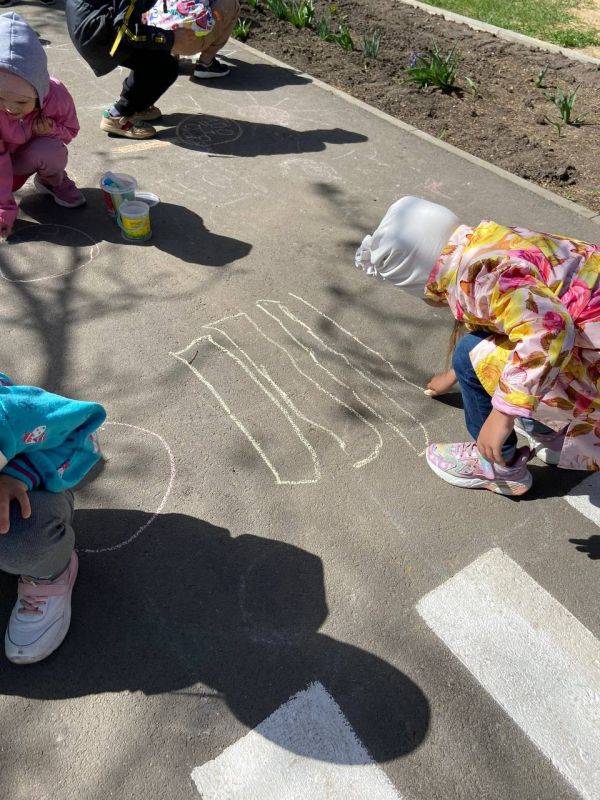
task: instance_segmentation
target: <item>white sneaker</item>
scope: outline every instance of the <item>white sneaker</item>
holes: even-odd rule
[[[57,649],[64,639],[69,629],[71,616],[71,597],[78,570],[78,555],[73,551],[69,565],[65,571],[55,580],[34,580],[26,576],[19,577],[18,599],[11,614],[5,637],[5,650],[7,658],[12,662],[18,664],[27,664],[41,661]]]
[[[543,433],[528,433],[517,420],[514,428],[515,432],[527,440],[531,449],[540,460],[549,465],[557,466],[560,462],[562,450],[565,438],[565,432],[542,434]]]

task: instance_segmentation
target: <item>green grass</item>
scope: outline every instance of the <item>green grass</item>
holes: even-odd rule
[[[504,28],[566,47],[581,47],[600,45],[600,31],[585,26],[572,11],[583,4],[583,0],[423,0],[430,4]]]

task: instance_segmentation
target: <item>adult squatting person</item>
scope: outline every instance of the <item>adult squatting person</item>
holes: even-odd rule
[[[448,209],[415,197],[405,197],[392,205],[374,234],[365,238],[357,253],[355,265],[393,285],[421,295],[429,304],[448,305],[456,321],[451,370],[434,377],[428,385],[429,394],[444,394],[458,381],[462,395],[467,429],[475,441],[432,445],[427,449],[427,461],[438,477],[458,487],[486,489],[505,495],[522,495],[532,486],[532,477],[527,465],[534,451],[545,462],[570,470],[600,470],[600,246],[558,235],[541,233],[485,220],[475,227],[466,226]],[[517,432],[528,439],[530,447],[518,447]]]
[[[67,0],[65,10],[69,34],[77,50],[98,77],[108,74],[120,65],[131,71],[123,84],[120,97],[103,115],[100,128],[111,135],[135,139],[153,138],[157,132],[150,122],[159,119],[162,115],[155,103],[177,79],[179,72],[178,56],[201,54],[194,70],[194,76],[198,79],[222,77],[230,71],[215,56],[228,39],[238,17],[240,8],[238,0],[215,0],[211,5],[216,22],[215,28],[201,40],[188,27],[169,30],[146,24],[144,15],[153,8],[157,0]]]

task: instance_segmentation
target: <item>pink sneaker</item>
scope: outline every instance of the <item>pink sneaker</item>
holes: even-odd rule
[[[516,459],[511,467],[503,467],[490,463],[480,455],[475,443],[457,443],[455,444],[434,444],[429,446],[426,453],[427,462],[433,471],[446,482],[463,488],[486,489],[502,495],[518,496],[526,493],[532,485],[532,477],[526,465],[532,456],[528,447],[520,448],[517,452]]]
[[[62,182],[56,186],[51,186],[46,184],[40,179],[38,175],[35,176],[34,183],[39,192],[52,196],[55,202],[60,206],[68,208],[75,208],[86,204],[86,198],[71,179],[65,174]]]
[[[52,581],[44,580],[34,580],[26,576],[20,576],[18,587],[18,599],[12,611],[5,637],[5,650],[7,658],[12,662],[18,664],[27,664],[41,661],[57,649],[64,639],[69,629],[71,616],[71,597],[78,570],[78,557],[74,550],[68,568],[57,578]]]

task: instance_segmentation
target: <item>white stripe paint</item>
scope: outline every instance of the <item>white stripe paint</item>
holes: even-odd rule
[[[326,800],[402,800],[383,770],[375,764],[349,724],[339,707],[321,684],[315,683],[293,697],[253,730],[213,760],[194,769],[191,776],[203,800]]]
[[[492,549],[418,602],[417,610],[429,626],[563,775],[586,800],[599,800],[600,790],[600,642],[576,618],[499,549]]]
[[[596,472],[591,474],[564,496],[565,500],[578,511],[592,521],[595,525],[600,526],[600,473]]]

